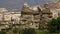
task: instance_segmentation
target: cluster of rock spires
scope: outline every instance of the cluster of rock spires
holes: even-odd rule
[[[3,21],[3,22],[1,21],[3,24],[2,23],[0,27],[4,26],[3,29],[5,29],[5,28],[9,28],[9,27],[20,27],[20,28],[35,28],[35,29],[38,29],[38,28],[47,28],[45,27],[47,23],[48,24],[47,22],[53,18],[55,18],[57,16],[58,17],[60,15],[60,12],[59,11],[60,11],[60,9],[59,8],[55,8],[59,6],[55,6],[55,4],[58,4],[59,5],[59,3],[48,3],[48,4],[38,5],[38,6],[31,7],[26,3],[23,5],[22,10],[20,11],[20,10],[16,10],[14,11],[14,10],[13,11],[7,11],[8,14],[10,18],[10,20],[7,21]],[[16,16],[16,14],[21,14],[19,15],[19,19],[18,18],[15,18],[13,19],[13,17],[18,17],[18,16]],[[53,4],[55,7],[53,7]],[[5,27],[6,25],[7,27]],[[5,13],[6,14],[6,12]],[[22,15],[20,16],[20,15]],[[4,24],[4,23],[6,23]],[[2,13],[2,12],[1,12]],[[3,12],[4,13],[4,12]],[[4,15],[3,16],[4,16]],[[12,16],[11,16],[12,15]],[[15,15],[15,16],[14,16]],[[11,16],[11,17],[10,17]],[[13,16],[13,17],[12,16]],[[3,18],[4,19],[4,18]],[[7,24],[8,23],[8,24]],[[4,27],[5,27],[5,28]]]
[[[38,9],[36,11],[29,7],[28,4],[24,4],[24,5],[21,12],[21,22],[23,23],[25,24],[23,24],[25,28],[34,28],[38,29],[40,26],[40,28],[45,27],[46,23],[47,25],[48,19],[49,21],[52,17],[52,13],[49,8],[48,5],[49,4],[44,4],[44,9],[40,10],[42,9],[38,6],[36,8]]]

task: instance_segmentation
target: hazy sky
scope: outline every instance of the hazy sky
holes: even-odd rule
[[[50,2],[52,0],[0,0],[0,7],[6,8],[9,9],[9,8],[12,9],[21,9],[22,5],[26,2],[31,6],[41,4],[46,2]]]

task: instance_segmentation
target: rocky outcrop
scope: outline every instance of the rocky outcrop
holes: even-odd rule
[[[34,7],[30,7],[26,2],[23,6],[21,11],[19,10],[14,10],[16,11],[12,10],[9,11],[5,12],[4,11],[3,17],[4,15],[3,20],[3,22],[1,24],[5,25],[4,24],[9,26],[6,27],[10,26],[9,27],[11,26],[16,27],[18,26],[22,28],[37,28],[35,29],[41,28],[45,28],[46,25],[48,21],[52,19],[53,15],[52,13],[53,13],[51,10],[51,5],[47,4],[42,4],[44,5]]]
[[[28,28],[36,28],[38,29],[40,27],[44,27],[47,23],[48,20],[52,18],[52,13],[49,8],[48,4],[44,4],[44,9],[40,10],[42,9],[38,6],[35,8],[38,10],[35,10],[29,7],[27,3],[26,6],[24,5],[21,12],[21,24],[23,25]],[[27,25],[28,26],[26,26],[26,25]],[[31,26],[32,27],[30,27],[30,26]]]

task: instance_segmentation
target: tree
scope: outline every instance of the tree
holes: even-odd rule
[[[1,30],[0,33],[1,34],[6,34],[6,31],[5,30]]]
[[[25,29],[23,32],[23,34],[36,34],[36,33],[35,29],[29,28],[30,29]]]
[[[13,28],[13,33],[18,33],[19,31],[19,29],[17,28]]]
[[[48,27],[47,30],[51,33],[59,33],[60,31],[60,17],[56,18],[58,19],[54,19],[54,18],[48,22],[47,27]]]

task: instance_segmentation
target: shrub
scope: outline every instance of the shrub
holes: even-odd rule
[[[47,30],[51,33],[59,33],[60,31],[60,17],[56,18],[58,19],[54,19],[54,18],[50,21],[48,23],[47,28],[48,26]]]
[[[19,33],[18,28],[13,28],[13,33],[18,33],[18,31]]]
[[[28,29],[23,30],[23,34],[36,34],[36,33],[35,29],[30,28]]]
[[[0,33],[1,34],[6,34],[6,31],[5,30],[1,30]]]

